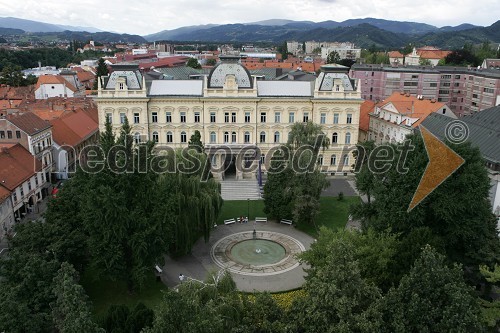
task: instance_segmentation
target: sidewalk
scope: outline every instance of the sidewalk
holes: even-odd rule
[[[34,221],[45,222],[43,215],[47,209],[48,200],[50,200],[50,196],[48,196],[40,202],[39,202],[33,212],[29,213],[22,218],[18,223],[17,221],[15,225],[25,223],[30,221]],[[0,256],[5,255],[8,251],[9,247],[9,243],[7,237],[0,238]],[[13,230],[13,238],[16,234]]]

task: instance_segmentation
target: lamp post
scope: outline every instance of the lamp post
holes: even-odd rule
[[[249,210],[249,198],[247,198],[247,219],[249,220],[250,219]]]

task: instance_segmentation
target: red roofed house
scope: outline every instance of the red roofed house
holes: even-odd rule
[[[420,65],[422,60],[428,61],[432,65],[436,66],[439,62],[439,60],[444,59],[447,55],[451,53],[451,51],[446,51],[438,49],[434,47],[427,46],[417,49],[413,48],[413,52],[405,56],[405,65],[413,65],[417,66]]]
[[[388,53],[389,59],[389,63],[392,64],[403,64],[404,60],[404,55],[402,54],[398,51],[392,51]]]
[[[69,114],[57,119],[51,120],[54,142],[53,157],[55,164],[54,172],[57,179],[67,179],[70,174],[76,171],[76,164],[80,161],[83,148],[97,143],[98,139],[98,135],[97,108],[93,108],[87,111],[81,110]]]
[[[45,99],[53,97],[75,97],[79,95],[78,89],[72,84],[66,81],[62,76],[56,75],[41,75],[38,79],[35,89],[35,99]]]
[[[18,221],[29,212],[36,208],[36,204],[42,200],[42,190],[47,183],[47,181],[42,170],[42,163],[31,154],[20,144],[0,144],[0,189],[0,202],[9,193],[12,207],[12,212],[14,219]],[[4,233],[8,231],[13,225],[12,219],[7,216],[6,220],[0,222],[7,224],[0,226]],[[8,206],[4,199],[0,206]],[[5,218],[2,214],[0,218]]]
[[[424,99],[420,96],[416,97],[408,94],[400,93],[395,92],[386,99],[378,103],[369,115],[369,125],[368,140],[372,140],[379,144],[390,142],[391,143],[402,143],[405,139],[407,135],[411,134],[428,115],[435,112],[452,118],[456,118],[455,114],[451,111],[449,107],[443,103],[434,100]]]
[[[364,142],[368,140],[368,136],[370,119],[369,114],[372,113],[375,106],[375,102],[368,100],[367,100],[361,104],[360,110],[359,131],[358,141],[360,142]]]
[[[52,137],[51,124],[43,120],[35,114],[30,112],[26,112],[19,114],[13,114],[6,117],[0,118],[0,143],[9,144],[20,144],[34,157],[41,162],[44,181],[50,181],[50,174],[52,170]],[[48,183],[41,193],[43,197],[48,196]]]

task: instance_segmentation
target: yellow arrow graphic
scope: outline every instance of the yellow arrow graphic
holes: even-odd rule
[[[408,209],[408,213],[414,208],[462,165],[465,161],[462,157],[457,154],[445,144],[424,127],[420,125],[420,131],[423,138],[429,161]]]

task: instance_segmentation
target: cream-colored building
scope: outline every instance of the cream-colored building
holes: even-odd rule
[[[136,142],[151,140],[162,146],[177,148],[187,147],[190,138],[196,130],[200,131],[205,148],[212,160],[212,171],[215,177],[223,179],[226,175],[235,174],[237,179],[254,177],[259,160],[263,162],[260,169],[264,170],[272,148],[287,142],[291,126],[296,122],[310,121],[323,126],[324,132],[331,141],[331,146],[318,157],[322,169],[330,174],[345,174],[349,172],[353,163],[352,150],[358,140],[359,111],[362,101],[358,87],[347,75],[348,67],[336,65],[323,66],[318,78],[314,82],[294,81],[270,81],[258,80],[234,59],[225,59],[201,80],[154,80],[148,84],[137,67],[127,65],[114,65],[112,73],[99,84],[97,99],[100,131],[104,131],[106,116],[110,119],[115,131],[119,131],[124,118],[128,118]],[[249,157],[251,152],[255,152],[254,157]]]

